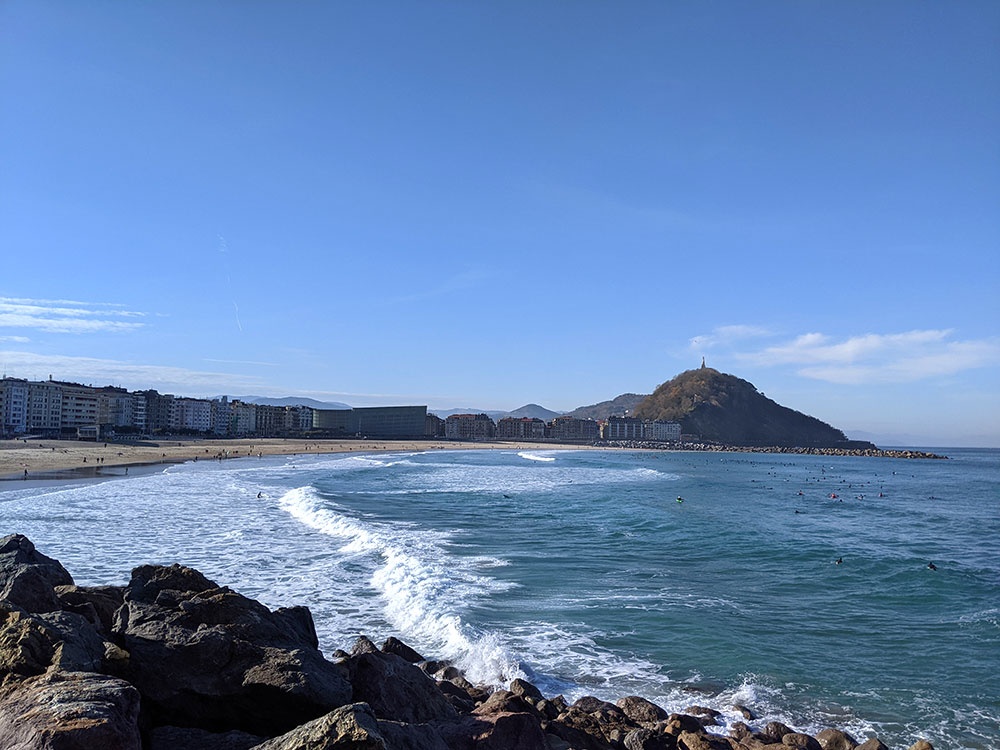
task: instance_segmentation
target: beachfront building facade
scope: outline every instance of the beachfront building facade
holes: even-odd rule
[[[445,438],[458,440],[485,440],[492,439],[495,435],[495,425],[492,419],[485,413],[478,414],[458,414],[450,415],[445,421]]]
[[[211,432],[216,435],[228,435],[231,428],[231,411],[229,402],[227,396],[222,397],[211,401],[210,406]]]
[[[231,427],[230,434],[238,436],[244,436],[256,433],[257,429],[257,418],[256,405],[243,402],[235,399],[231,404]]]
[[[134,423],[134,398],[126,389],[112,386],[97,388],[98,406],[98,424],[113,427],[131,427]]]
[[[557,417],[551,421],[548,435],[551,439],[561,441],[592,441],[600,438],[600,425],[597,421],[586,419],[580,419],[572,417]]]
[[[676,442],[681,440],[681,425],[677,422],[662,420],[651,420],[643,422],[643,436],[645,440],[659,442]]]
[[[62,389],[56,382],[50,381],[28,381],[28,392],[27,432],[47,436],[58,435],[61,430],[62,406]]]
[[[445,421],[435,414],[431,413],[427,413],[425,420],[425,428],[424,432],[425,436],[445,436]]]
[[[498,439],[527,440],[541,440],[545,438],[545,424],[543,420],[536,418],[526,418],[506,417],[500,419],[496,424],[495,434]]]
[[[606,440],[634,440],[639,441],[644,439],[643,432],[643,421],[639,419],[631,417],[617,416],[610,416],[604,425],[602,431],[602,437]]]
[[[175,429],[198,432],[210,432],[212,424],[212,409],[210,401],[201,399],[185,398],[177,398],[175,402],[174,417]]]
[[[0,382],[0,435],[8,437],[27,433],[28,417],[28,382],[24,379],[4,378]]]
[[[98,424],[98,397],[96,389],[81,384],[58,381],[51,381],[58,386],[61,394],[60,432],[76,432],[80,427],[89,428]]]

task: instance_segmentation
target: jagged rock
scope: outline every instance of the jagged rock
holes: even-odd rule
[[[875,737],[872,737],[857,746],[856,750],[889,750],[889,748]]]
[[[753,733],[750,727],[743,722],[736,722],[730,727],[729,736],[739,742],[751,736]]]
[[[463,725],[469,732],[474,750],[548,750],[545,734],[536,715],[525,713],[493,713],[493,714],[478,716],[469,723]]]
[[[475,709],[474,714],[481,715],[504,712],[509,713],[535,713],[535,708],[526,701],[522,696],[506,690],[499,690],[491,695],[485,702]]]
[[[704,733],[682,732],[677,739],[677,747],[681,750],[732,750],[732,746],[728,739],[717,736]]]
[[[433,675],[437,680],[454,680],[463,677],[462,671],[455,667],[450,665],[445,667],[444,667],[438,671]]]
[[[430,676],[434,676],[443,669],[453,664],[449,661],[445,660],[426,660],[416,663],[416,666]]]
[[[573,703],[573,707],[585,713],[592,713],[598,711],[619,711],[618,707],[608,702],[604,701],[592,696],[583,696]]]
[[[545,739],[547,744],[548,750],[573,750],[573,747],[570,743],[554,734],[547,732],[545,734]]]
[[[153,729],[149,735],[149,750],[249,750],[263,742],[265,738],[235,730],[222,733],[212,733],[202,729],[167,726]]]
[[[235,729],[266,736],[282,733],[350,701],[351,689],[340,667],[324,660],[315,645],[315,633],[308,611],[300,607],[270,612],[266,607],[227,588],[221,588],[193,569],[177,565],[136,567],[125,590],[123,606],[116,612],[113,631],[129,654],[128,678],[143,695],[143,710],[153,725],[182,725],[220,732]]]
[[[683,732],[699,733],[704,730],[700,721],[695,717],[684,714],[672,713],[667,717],[667,724],[665,728],[666,733],[671,734],[676,736]]]
[[[352,647],[349,656],[355,656],[367,653],[377,653],[380,651],[373,642],[364,635],[358,637]]]
[[[18,533],[0,538],[0,601],[5,601],[28,612],[35,613],[58,611],[61,607],[54,590],[55,586],[73,584],[73,579],[58,561],[39,553],[28,538]]]
[[[855,750],[857,743],[850,735],[840,730],[829,728],[821,731],[816,735],[816,739],[824,750]]]
[[[514,679],[510,684],[509,691],[532,702],[537,702],[545,699],[542,693],[531,683],[521,679]]]
[[[376,651],[372,653],[364,653],[353,656],[344,662],[352,688],[354,702],[368,702],[377,718],[410,723],[422,723],[437,719],[448,719],[456,716],[456,711],[447,700],[436,682],[415,666],[393,654]]]
[[[100,674],[76,672],[51,672],[44,675],[28,678],[5,691],[0,703],[0,747],[19,750],[139,750],[141,746],[138,724],[140,694],[126,682]]]
[[[100,671],[104,661],[106,645],[91,624],[83,616],[66,612],[49,612],[33,615],[0,601],[0,685],[29,676],[42,674],[52,666],[65,671],[84,672]]]
[[[551,700],[540,700],[535,706],[536,710],[547,719],[552,720],[558,717],[560,710]]]
[[[608,745],[605,738],[601,723],[593,716],[571,707],[559,715],[556,721],[546,722],[544,728],[547,733],[553,734],[564,740],[577,750],[604,750]]]
[[[908,750],[934,750],[932,744],[928,741],[924,739],[918,739]]]
[[[442,681],[437,683],[438,687],[452,706],[461,713],[470,713],[476,706],[475,702],[468,692],[460,686],[450,681]]]
[[[55,586],[55,592],[62,609],[84,615],[105,638],[111,631],[115,612],[124,602],[124,587],[114,586],[83,587],[72,585]]]
[[[616,706],[627,716],[634,721],[644,724],[654,724],[660,721],[667,719],[668,715],[666,711],[652,702],[638,696],[626,696],[617,701]]]
[[[790,732],[784,735],[781,740],[782,744],[788,747],[795,748],[798,750],[824,750],[818,741],[811,736],[803,733]]]
[[[673,746],[669,744],[666,739],[647,728],[639,728],[631,731],[625,737],[623,743],[626,750],[670,750]]]
[[[750,709],[745,706],[738,704],[734,704],[731,708],[738,713],[743,716],[746,720],[751,721],[756,719],[756,717]]]
[[[450,750],[438,730],[431,724],[410,724],[380,720],[378,720],[378,729],[383,738],[386,748],[390,750]]]
[[[793,733],[794,730],[780,722],[775,721],[767,723],[761,733],[766,737],[772,739],[775,743],[780,743],[785,734]]]
[[[362,702],[340,707],[321,717],[304,724],[282,735],[255,746],[254,750],[326,750],[335,748],[345,750],[386,750],[387,746],[380,732],[376,718],[370,707]]]
[[[394,637],[390,637],[384,642],[381,650],[386,653],[392,653],[410,663],[416,663],[425,661],[424,657],[406,644]]]

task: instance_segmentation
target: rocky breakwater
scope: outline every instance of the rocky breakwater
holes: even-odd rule
[[[600,447],[681,451],[759,453],[808,455],[893,458],[916,459],[947,459],[949,457],[932,453],[907,449],[896,449],[829,447],[761,446],[744,446],[707,442],[658,442],[627,440],[619,441],[599,441],[593,444]]]
[[[811,737],[777,722],[758,721],[748,708],[737,707],[748,721],[733,726],[728,737],[710,732],[719,713],[697,706],[672,715],[642,697],[628,696],[613,704],[588,696],[569,704],[562,696],[547,698],[529,683],[515,679],[506,690],[471,684],[452,664],[428,660],[393,637],[380,647],[360,636],[350,652],[336,651],[330,661],[320,653],[311,614],[304,606],[270,610],[184,566],[139,566],[125,586],[78,587],[60,563],[38,552],[24,535],[0,538],[0,747],[9,750],[311,750],[611,750],[873,750],[886,747],[874,737],[861,743],[832,728]],[[923,739],[910,750],[933,750]]]

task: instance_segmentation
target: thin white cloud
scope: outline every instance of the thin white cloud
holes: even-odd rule
[[[63,355],[47,355],[16,351],[0,351],[0,362],[4,362],[8,375],[31,379],[45,379],[51,374],[54,378],[98,385],[121,384],[132,390],[150,388],[186,395],[201,395],[240,391],[245,392],[266,388],[266,382],[257,376],[194,370],[180,367],[139,364],[124,361]]]
[[[801,376],[841,384],[905,383],[933,377],[950,375],[967,370],[1000,363],[1000,340],[993,338],[974,340],[952,340],[952,329],[928,329],[889,334],[865,334],[838,341],[827,335],[815,332],[801,335],[788,342],[765,348],[759,351],[736,354],[737,358],[762,366],[797,365]]]
[[[759,326],[740,324],[716,327],[710,334],[703,334],[690,338],[689,345],[691,349],[701,350],[711,348],[715,346],[732,344],[738,341],[753,338],[772,335],[772,331]]]
[[[26,343],[30,341],[29,337],[19,336],[0,336],[0,342],[5,342]]]
[[[216,358],[203,358],[203,361],[215,363],[247,365],[256,366],[277,366],[278,363],[270,362],[246,360],[214,359]]]
[[[122,332],[135,330],[144,326],[141,322],[124,321],[120,318],[130,319],[145,317],[147,313],[124,309],[118,303],[90,303],[68,300],[52,300],[0,297],[0,327],[15,328],[30,328],[55,333],[69,333]]]

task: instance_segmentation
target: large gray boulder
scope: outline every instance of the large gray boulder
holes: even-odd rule
[[[282,735],[255,746],[254,750],[385,750],[387,746],[380,732],[378,723],[370,707],[362,702],[341,707],[321,717],[296,728]]]
[[[26,679],[5,690],[0,700],[0,747],[11,750],[141,750],[138,722],[140,697],[137,691],[126,682],[100,674],[56,671]]]
[[[655,724],[660,721],[668,719],[668,715],[666,711],[652,702],[638,696],[627,696],[617,700],[616,706],[629,718],[641,724]]]
[[[152,726],[171,725],[195,727],[215,732],[238,730],[266,737],[281,734],[351,701],[351,688],[340,668],[325,660],[317,648],[315,630],[308,610],[300,607],[271,611],[259,603],[214,583],[193,569],[177,565],[136,567],[124,592],[124,604],[115,614],[113,632],[129,655],[127,677],[142,693],[145,718]]]
[[[38,552],[28,538],[18,533],[0,538],[0,599],[31,613],[58,611],[61,607],[54,590],[55,586],[73,584],[73,578],[59,562]]]
[[[352,690],[353,701],[367,703],[379,719],[412,723],[424,723],[429,721],[453,718],[458,714],[435,681],[419,668],[400,657],[390,653],[384,653],[376,649],[372,651],[364,650],[343,661],[343,665],[347,670]]]
[[[824,750],[854,750],[858,743],[848,734],[840,730],[829,728],[823,730],[816,734],[815,738]]]
[[[40,614],[31,614],[0,601],[0,685],[41,674],[52,668],[68,671],[94,672],[103,670],[106,648],[110,645],[104,642],[90,622],[80,615],[67,612],[48,612]]]

